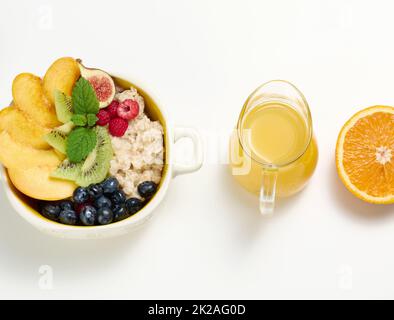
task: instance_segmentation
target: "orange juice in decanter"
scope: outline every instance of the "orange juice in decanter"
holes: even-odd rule
[[[260,194],[260,208],[263,213],[272,213],[276,197],[282,197],[289,196],[299,191],[304,187],[314,171],[317,163],[318,153],[316,141],[313,137],[312,124],[309,108],[304,97],[293,85],[283,81],[272,81],[257,89],[248,99],[244,106],[239,119],[237,129],[233,133],[230,143],[230,164],[232,175],[243,187],[252,192]]]

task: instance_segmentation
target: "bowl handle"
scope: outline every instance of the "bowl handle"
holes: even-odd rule
[[[183,138],[187,138],[192,140],[194,152],[194,163],[190,164],[186,164],[174,163],[173,170],[173,178],[179,175],[191,173],[197,171],[202,167],[204,155],[203,148],[203,144],[201,136],[196,129],[188,127],[174,127],[174,143]]]

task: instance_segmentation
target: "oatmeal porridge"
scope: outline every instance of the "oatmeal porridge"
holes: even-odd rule
[[[117,178],[126,195],[129,197],[141,198],[138,192],[137,188],[139,184],[145,181],[152,181],[158,184],[161,179],[164,162],[164,151],[163,128],[159,121],[151,121],[144,112],[144,101],[135,88],[132,88],[116,94],[115,99],[121,102],[127,99],[131,99],[138,102],[140,107],[139,114],[135,119],[129,122],[129,126],[123,137],[111,137],[112,144],[114,153],[114,157],[111,161],[110,168],[110,174]]]

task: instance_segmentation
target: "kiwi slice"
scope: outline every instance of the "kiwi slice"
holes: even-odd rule
[[[71,97],[68,96],[62,92],[58,90],[54,90],[54,96],[56,113],[58,120],[63,123],[67,123],[72,120],[71,119],[73,114],[72,111],[72,101]]]
[[[94,129],[97,135],[97,143],[94,149],[83,162],[77,163],[71,163],[68,159],[64,160],[56,170],[52,172],[51,177],[67,180],[75,181],[79,186],[86,187],[92,184],[102,182],[107,177],[110,166],[110,162],[113,156],[113,151],[110,137],[106,129],[102,127],[95,127]]]
[[[71,162],[67,159],[65,159],[54,172],[51,173],[51,177],[66,180],[74,181],[77,179],[81,172],[82,164],[84,163],[76,163],[76,164]]]
[[[68,134],[71,132],[74,127],[74,125],[71,121],[59,127],[55,128],[54,128],[51,132],[44,136],[44,140],[51,146],[56,150],[64,154],[66,154],[67,139]]]
[[[108,133],[106,129],[102,127],[96,127],[95,129],[97,136],[97,143],[95,149],[91,152],[83,163],[80,173],[77,178],[76,181],[77,184],[83,187],[89,186],[90,184],[102,182],[107,176],[109,171],[110,166],[110,162],[113,156],[113,151],[110,138]]]

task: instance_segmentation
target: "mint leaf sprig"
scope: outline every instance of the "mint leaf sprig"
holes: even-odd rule
[[[78,163],[85,159],[89,154],[95,147],[97,143],[97,137],[95,131],[89,128],[78,127],[73,130],[68,137],[67,146],[66,150],[68,158],[72,163]]]
[[[73,89],[72,94],[72,101],[74,114],[80,114],[84,115],[89,114],[97,114],[99,110],[99,102],[93,87],[92,86],[89,81],[82,77],[76,82],[76,83]]]
[[[88,80],[81,77],[76,83],[73,89],[71,98],[72,102],[73,115],[71,120],[76,126],[68,137],[66,151],[68,159],[73,163],[78,163],[84,160],[95,147],[97,143],[97,137],[96,132],[91,128],[95,126],[97,119],[96,115],[99,111],[99,103],[94,89]]]
[[[75,114],[71,117],[71,121],[75,124],[74,125],[79,127],[83,127],[87,125],[87,119],[86,115],[80,114]]]
[[[87,123],[87,124],[89,127],[93,127],[96,123],[98,119],[98,118],[95,113],[94,115],[90,113],[86,115]]]

